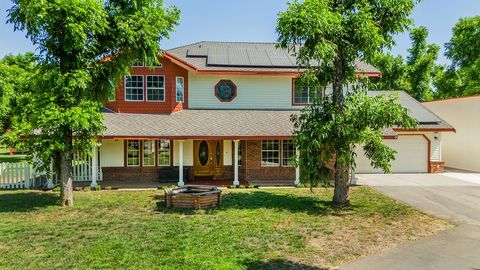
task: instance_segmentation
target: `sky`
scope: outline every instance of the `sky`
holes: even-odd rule
[[[286,9],[288,0],[164,0],[165,6],[177,6],[181,11],[181,20],[174,33],[171,34],[170,39],[161,42],[161,48],[167,49],[200,41],[257,41],[274,42],[276,38],[275,25],[276,27],[277,13]],[[448,64],[448,60],[443,55],[443,46],[451,37],[451,29],[460,18],[465,17],[480,15],[480,0],[423,0],[415,9],[412,15],[416,26],[423,25],[429,29],[430,34],[427,42],[441,45],[442,49],[438,62]],[[2,0],[0,4],[0,57],[10,53],[16,54],[34,50],[33,46],[23,32],[14,32],[12,24],[6,24],[7,16],[7,10],[12,3],[7,0]],[[395,55],[399,54],[406,56],[410,43],[408,34],[404,33],[396,36],[397,44],[392,51]]]

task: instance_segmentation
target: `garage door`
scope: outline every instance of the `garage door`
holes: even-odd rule
[[[423,136],[419,135],[420,136],[398,136],[398,139],[394,140],[385,140],[384,143],[397,151],[396,159],[392,163],[392,173],[424,173],[428,172],[428,142]],[[361,147],[357,148],[356,173],[382,173],[382,171],[374,168],[370,165],[370,161],[366,158]]]

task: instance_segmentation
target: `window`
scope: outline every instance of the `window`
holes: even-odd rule
[[[143,61],[140,61],[138,60],[134,62],[133,67],[144,67],[144,65]]]
[[[302,86],[301,84],[297,83],[294,80],[294,98],[293,103],[296,104],[313,104],[315,100],[321,99],[323,96],[321,88],[317,86]]]
[[[136,166],[140,166],[140,141],[138,140],[128,140],[127,143],[127,166],[135,167]]]
[[[282,143],[282,166],[293,166],[293,162],[292,158],[294,157],[296,153],[294,145],[292,140],[283,140]]]
[[[151,140],[147,140],[143,141],[143,166],[155,166],[155,141]]]
[[[264,140],[262,141],[261,152],[261,159],[262,157],[261,163],[262,167],[269,167],[278,166],[280,165],[279,158],[280,154],[279,147],[279,140]]]
[[[158,166],[169,166],[170,164],[170,141],[168,140],[159,140],[158,143]]]
[[[184,78],[182,77],[176,77],[176,102],[184,102]]]
[[[232,81],[228,80],[221,80],[216,84],[215,89],[215,95],[219,101],[224,102],[229,102],[233,100],[236,97],[237,93],[237,88],[235,84]]]
[[[165,88],[164,77],[162,76],[147,76],[147,82],[146,89],[147,101],[164,101],[165,93]]]
[[[143,90],[144,92],[143,76],[125,76],[125,100],[128,101],[143,101]]]
[[[239,142],[238,151],[238,165],[241,166],[242,166],[242,149],[241,151],[243,143],[242,141]]]

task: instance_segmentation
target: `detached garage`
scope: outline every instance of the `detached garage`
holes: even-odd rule
[[[392,163],[392,173],[429,173],[429,141],[422,135],[405,134],[397,137],[397,139],[386,139],[385,144],[397,151],[396,159]],[[382,173],[382,171],[374,168],[370,165],[370,161],[366,158],[361,147],[357,149],[356,173]]]

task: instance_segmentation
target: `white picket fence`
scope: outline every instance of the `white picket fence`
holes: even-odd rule
[[[33,177],[31,165],[27,162],[18,162],[14,163],[0,163],[0,188],[7,189],[22,189],[26,188],[27,189],[31,187],[31,180]]]
[[[42,176],[47,179],[48,177],[45,172],[39,172],[34,169],[32,165],[25,161],[21,162],[11,163],[0,163],[0,189],[26,189],[34,187],[38,187],[36,181]],[[73,167],[73,178],[74,182],[92,181],[92,157],[85,154],[75,154],[74,159],[72,163]],[[101,169],[98,167],[97,174],[97,179],[100,180],[102,179]]]

